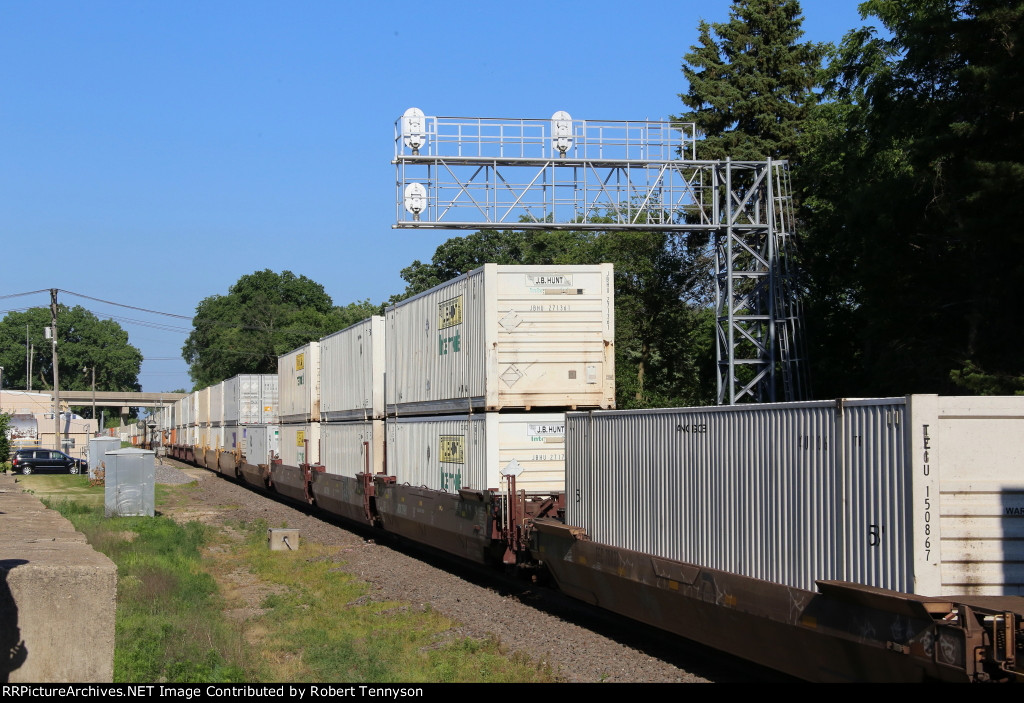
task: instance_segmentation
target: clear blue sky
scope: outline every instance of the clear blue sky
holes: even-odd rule
[[[727,0],[618,2],[368,2],[297,2],[0,0],[0,232],[4,262],[0,296],[56,287],[100,299],[188,316],[207,295],[222,294],[242,275],[266,268],[292,271],[322,283],[337,305],[368,298],[377,304],[405,288],[398,272],[415,259],[429,260],[437,245],[455,233],[392,230],[394,215],[393,123],[408,107],[420,107],[427,115],[544,118],[561,109],[582,120],[664,119],[681,109],[681,57],[696,40],[698,20],[726,21]],[[60,300],[118,320],[146,357],[139,380],[148,392],[192,387],[180,351],[190,323],[64,295]],[[837,42],[846,31],[862,24],[855,0],[804,0],[806,40]],[[0,312],[48,304],[48,294],[0,300]]]

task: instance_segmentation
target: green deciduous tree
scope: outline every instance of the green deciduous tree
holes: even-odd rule
[[[57,333],[60,385],[63,390],[86,390],[91,388],[92,375],[83,374],[83,369],[95,367],[97,388],[112,391],[140,391],[138,376],[143,358],[141,352],[129,343],[128,333],[112,320],[102,320],[81,306],[69,307],[60,304],[58,311]],[[44,338],[44,330],[51,325],[51,309],[40,307],[21,312],[9,312],[0,323],[0,366],[4,367],[3,381],[5,388],[26,388],[26,328],[30,347],[35,347],[32,359],[32,389],[37,390],[52,390],[53,374],[51,341]]]
[[[212,295],[199,303],[193,321],[193,329],[183,346],[183,356],[190,366],[190,374],[198,389],[242,373],[276,373],[278,356],[379,312],[379,307],[364,301],[337,308],[321,285],[303,276],[297,276],[288,270],[279,274],[267,269],[243,276],[231,287],[226,295]]]
[[[797,138],[808,111],[815,101],[821,59],[825,51],[825,46],[798,41],[803,34],[801,9],[797,0],[740,0],[732,4],[728,23],[701,22],[699,40],[684,57],[683,72],[688,84],[687,92],[679,96],[690,110],[672,118],[680,122],[694,122],[704,138],[698,145],[697,156],[702,159],[762,160],[767,158],[790,159],[795,158]]]
[[[861,9],[881,21],[888,35],[865,29],[849,33],[833,62],[834,84],[808,136],[802,170],[807,236],[805,246],[815,300],[819,350],[840,350],[829,356],[833,394],[900,394],[910,392],[1008,393],[1022,391],[1024,326],[1015,301],[1024,277],[1024,263],[1016,254],[1024,244],[1020,185],[1024,180],[1024,140],[1020,139],[1024,102],[1024,63],[1020,56],[1024,6],[1019,0],[872,0]]]

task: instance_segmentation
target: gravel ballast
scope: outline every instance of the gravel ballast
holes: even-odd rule
[[[560,679],[571,682],[697,682],[751,680],[733,659],[720,657],[683,640],[662,635],[655,630],[611,616],[545,588],[525,586],[507,587],[442,560],[400,546],[392,547],[367,535],[359,534],[206,471],[167,460],[157,467],[157,483],[174,484],[198,480],[200,489],[183,504],[168,511],[175,520],[197,519],[209,523],[264,520],[269,524],[299,528],[301,541],[341,547],[344,569],[371,585],[370,598],[426,605],[463,624],[455,635],[477,638],[496,637],[507,650],[523,652],[534,660],[546,662]]]

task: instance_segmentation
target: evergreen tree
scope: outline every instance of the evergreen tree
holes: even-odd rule
[[[798,0],[737,0],[731,7],[729,21],[724,23],[701,22],[699,41],[684,58],[682,69],[689,89],[679,96],[690,110],[671,119],[680,122],[693,122],[704,139],[697,145],[698,159],[731,159],[736,160],[793,159],[796,155],[797,137],[809,108],[814,102],[820,64],[825,49],[822,45],[798,42],[803,33],[801,9]]]

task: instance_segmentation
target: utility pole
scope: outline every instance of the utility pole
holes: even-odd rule
[[[94,436],[98,436],[100,427],[96,415],[96,392],[95,369],[94,364],[91,368],[92,377],[92,419],[97,422],[97,430]],[[83,368],[83,373],[88,373],[91,369],[88,367]]]
[[[55,435],[55,449],[60,450],[60,409],[59,386],[59,374],[57,344],[57,314],[58,308],[57,297],[58,289],[51,289],[51,319],[52,323],[51,330],[53,375],[54,385],[53,389],[54,411]]]

